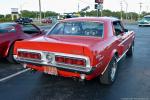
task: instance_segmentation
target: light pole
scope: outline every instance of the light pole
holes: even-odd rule
[[[40,20],[39,20],[41,24],[42,15],[41,8],[41,0],[39,0],[39,14]]]

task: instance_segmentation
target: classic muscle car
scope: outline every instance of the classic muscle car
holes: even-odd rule
[[[33,24],[25,24],[23,25],[15,23],[0,23],[0,58],[4,57],[8,59],[9,62],[14,62],[13,56],[12,52],[13,54],[13,50],[14,44],[17,40],[18,41],[25,39],[30,38],[44,34],[45,33],[41,31],[38,27]]]
[[[84,18],[80,18],[72,18],[63,20],[56,24],[47,34],[47,35],[36,38],[26,40],[22,41],[18,41],[15,43],[14,54],[14,58],[18,61],[22,63],[25,68],[29,68],[49,74],[67,77],[75,77],[84,80],[91,80],[97,76],[101,83],[106,84],[112,84],[115,80],[118,67],[118,63],[121,58],[126,54],[128,56],[133,56],[135,32],[125,29],[121,21],[115,18],[103,17],[90,17]]]

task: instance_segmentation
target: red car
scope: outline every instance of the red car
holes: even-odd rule
[[[52,19],[48,18],[45,18],[44,20],[43,18],[41,22],[44,23],[52,23]]]
[[[21,40],[30,38],[44,34],[45,33],[41,31],[38,27],[33,24],[25,24],[23,25],[15,23],[0,23],[0,57],[4,57],[8,59],[8,61],[12,62],[14,61],[13,58],[13,54],[12,54],[13,52],[14,44],[16,41],[20,41]]]
[[[43,72],[48,74],[61,76],[68,77],[74,77],[82,79],[90,80],[96,77],[98,77],[101,83],[106,84],[112,84],[116,78],[116,75],[118,67],[118,63],[121,58],[126,54],[128,57],[133,55],[135,35],[133,31],[129,31],[125,29],[121,21],[117,19],[113,18],[106,17],[94,18],[84,18],[75,18],[67,19],[63,20],[56,24],[46,36],[42,36],[37,38],[16,42],[14,52],[14,58],[18,61],[24,64],[24,67],[29,68]]]

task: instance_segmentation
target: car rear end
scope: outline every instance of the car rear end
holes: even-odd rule
[[[91,74],[93,73],[94,69],[94,67],[92,67],[92,56],[90,51],[86,46],[70,44],[46,43],[41,43],[27,41],[24,41],[20,42],[16,42],[15,45],[14,58],[18,61],[24,65],[24,67],[29,68],[43,72],[49,74],[54,75],[58,75],[66,77],[78,77],[78,78],[90,80],[93,76]],[[49,48],[46,47],[51,47]],[[33,46],[34,44],[34,48]],[[40,44],[40,47],[39,45]]]
[[[24,64],[25,67],[28,67],[48,74],[57,75],[68,77],[77,77],[83,79],[89,80],[99,75],[100,73],[100,69],[96,68],[97,66],[96,64],[100,62],[96,61],[95,52],[97,51],[93,51],[93,47],[97,47],[95,46],[100,43],[103,39],[102,40],[104,29],[104,23],[98,20],[94,20],[96,19],[94,18],[89,19],[83,18],[75,19],[70,19],[62,21],[55,25],[51,30],[46,36],[24,41],[18,42],[16,42],[15,47],[14,56],[16,60]]]

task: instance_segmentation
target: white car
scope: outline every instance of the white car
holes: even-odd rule
[[[144,16],[141,20],[138,21],[138,25],[139,27],[142,26],[150,26],[150,15],[146,15],[148,16]]]

